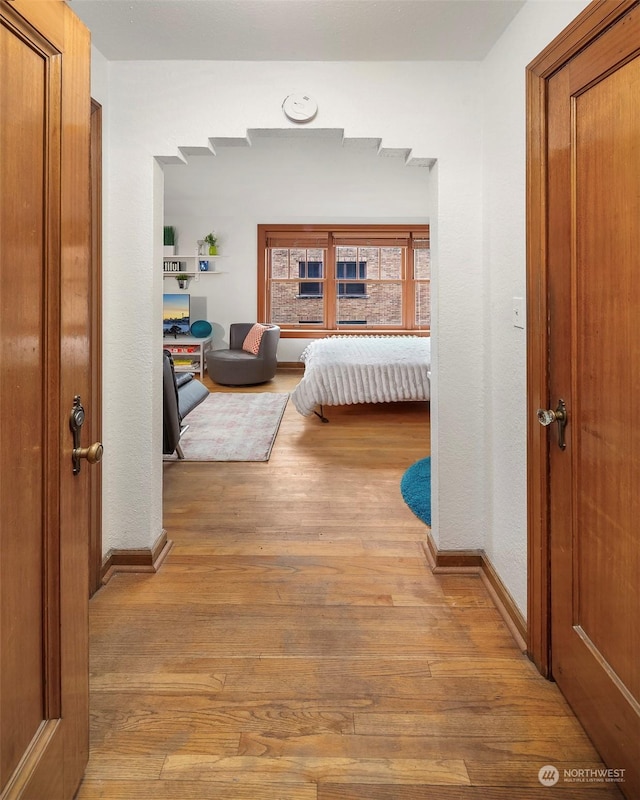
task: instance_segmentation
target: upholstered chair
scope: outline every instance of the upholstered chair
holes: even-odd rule
[[[206,362],[208,375],[213,381],[222,385],[238,386],[265,383],[273,378],[277,368],[277,349],[280,336],[280,328],[276,325],[271,325],[262,330],[259,346],[255,353],[248,350],[247,338],[254,327],[254,323],[231,323],[230,328],[228,349],[210,350],[206,352]]]
[[[163,455],[170,455],[177,451],[179,459],[184,457],[180,444],[180,438],[186,429],[184,422],[185,417],[198,405],[209,396],[209,390],[191,373],[176,373],[174,367],[172,356],[168,350],[163,350]]]

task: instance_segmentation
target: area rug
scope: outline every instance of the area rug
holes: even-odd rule
[[[418,461],[406,470],[401,480],[401,492],[404,500],[415,515],[429,526],[431,525],[431,460],[429,456]]]
[[[185,461],[265,461],[269,459],[288,399],[288,393],[233,393],[213,392],[184,419],[189,428],[180,439]],[[169,460],[178,460],[176,454]]]

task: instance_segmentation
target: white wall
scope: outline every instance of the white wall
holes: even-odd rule
[[[424,166],[406,167],[403,158],[380,158],[374,145],[351,140],[344,143],[339,131],[327,132],[320,138],[310,138],[296,130],[288,136],[251,135],[252,147],[219,147],[216,156],[192,156],[187,165],[165,166],[165,221],[177,227],[179,253],[194,253],[197,241],[213,228],[219,237],[218,248],[223,257],[212,262],[219,274],[204,273],[191,281],[187,291],[193,298],[206,297],[207,318],[214,324],[214,346],[223,346],[231,322],[255,320],[257,311],[257,224],[262,223],[360,223],[390,224],[425,223],[429,221],[429,169]],[[278,361],[295,362],[309,340],[282,338],[278,350]],[[179,292],[175,278],[167,277],[164,282],[166,292]]]
[[[105,547],[149,547],[161,533],[161,468],[160,347],[162,176],[153,159],[166,163],[181,159],[180,148],[220,148],[221,140],[245,141],[247,129],[288,130],[295,128],[282,117],[281,100],[292,91],[303,90],[316,98],[321,108],[310,129],[343,129],[347,138],[381,138],[383,148],[410,148],[415,158],[438,158],[430,178],[428,208],[438,213],[431,221],[434,239],[432,454],[434,463],[433,536],[441,549],[486,548],[522,612],[526,606],[524,486],[524,336],[511,327],[511,297],[524,291],[524,66],[585,4],[527,3],[484,65],[471,62],[316,63],[114,62],[109,65],[109,193],[105,231],[105,463]],[[219,217],[210,221],[223,234],[225,221]],[[233,282],[233,277],[216,276],[207,280]]]
[[[104,105],[108,105],[109,87],[109,63],[100,52],[93,45],[91,51],[91,97]]]
[[[105,270],[105,446],[114,469],[105,469],[104,547],[149,547],[161,533],[161,411],[154,398],[160,397],[159,352],[162,344],[159,320],[162,286],[159,264],[162,230],[155,205],[160,181],[154,170],[154,157],[165,163],[180,157],[179,148],[207,147],[210,140],[245,139],[247,129],[294,129],[281,114],[282,98],[300,87],[317,98],[321,110],[308,128],[343,129],[347,138],[381,138],[383,149],[412,148],[414,158],[438,157],[438,188],[431,190],[439,210],[439,263],[434,263],[434,281],[439,287],[441,309],[433,335],[442,334],[437,353],[441,397],[434,396],[432,406],[435,436],[431,451],[440,476],[439,517],[434,517],[434,535],[443,548],[483,546],[483,480],[475,465],[484,461],[482,411],[482,265],[480,68],[476,63],[306,63],[114,62],[109,65],[110,122],[108,168],[110,184],[105,235],[110,247]],[[439,430],[446,431],[445,446],[440,446]]]
[[[573,2],[530,2],[524,7],[483,63],[484,103],[483,111],[484,225],[484,263],[485,345],[484,380],[486,388],[487,424],[485,429],[487,462],[485,468],[488,498],[485,550],[521,611],[526,612],[527,595],[526,576],[527,554],[526,499],[526,330],[514,327],[512,317],[513,297],[526,298],[525,223],[525,67],[588,3],[582,0]]]

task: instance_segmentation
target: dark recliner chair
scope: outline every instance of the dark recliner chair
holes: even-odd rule
[[[218,384],[236,386],[264,383],[272,379],[276,373],[277,365],[277,349],[280,336],[280,328],[274,324],[263,333],[258,353],[255,355],[242,349],[243,342],[254,323],[232,323],[230,327],[229,340],[230,344],[229,349],[209,350],[206,354],[207,371],[210,378]]]
[[[184,458],[179,439],[187,427],[183,423],[184,418],[209,395],[209,390],[191,373],[175,373],[173,362],[171,354],[168,350],[163,350],[163,455],[170,455],[177,451],[178,458]]]

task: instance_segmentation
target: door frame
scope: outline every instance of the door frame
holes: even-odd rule
[[[93,398],[89,425],[90,429],[89,442],[102,442],[102,105],[92,98],[91,103],[90,134],[90,161],[91,247],[90,287],[91,327],[91,393]],[[90,472],[90,531],[89,554],[89,596],[93,595],[101,586],[102,570],[102,464],[94,464]]]
[[[546,430],[537,423],[536,409],[550,407],[549,385],[548,280],[550,254],[547,249],[547,189],[549,180],[546,142],[547,128],[547,92],[549,78],[606,29],[617,22],[639,0],[594,0],[526,67],[527,114],[526,171],[526,251],[527,273],[527,419],[528,571],[528,599],[527,644],[528,654],[540,672],[549,678],[552,674],[551,629],[551,589],[549,494],[549,453],[550,439]]]

